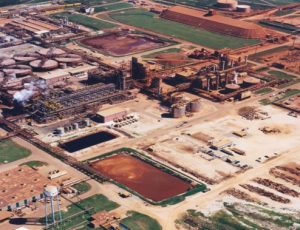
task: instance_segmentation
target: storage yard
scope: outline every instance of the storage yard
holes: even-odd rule
[[[298,32],[299,3],[294,1],[245,1],[230,0],[171,2],[166,1],[66,0],[46,2],[32,1],[0,8],[0,176],[2,181],[0,191],[0,229],[15,229],[19,227],[36,230],[45,229],[122,229],[145,230],[204,229],[297,229],[299,224],[300,168],[299,145],[300,127],[299,119],[300,107],[299,37]]]

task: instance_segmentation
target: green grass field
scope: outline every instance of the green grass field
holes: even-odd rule
[[[277,5],[282,5],[292,3],[297,3],[300,1],[296,0],[250,0],[252,1],[247,1],[247,5],[249,5],[254,9],[267,9],[272,8],[272,5],[276,6]],[[198,8],[205,8],[214,7],[217,1],[218,0],[200,0],[202,1],[196,0],[164,0],[164,2],[169,2],[172,4],[176,3],[177,4],[187,5],[190,6]],[[157,2],[156,0],[153,1]]]
[[[70,21],[84,26],[94,30],[101,30],[105,29],[112,28],[116,27],[117,25],[97,19],[89,17],[84,15],[78,14],[72,14],[64,12],[62,13],[60,13],[52,15],[52,16],[58,18],[67,16]]]
[[[171,48],[164,50],[156,52],[155,52],[142,56],[144,58],[155,58],[155,56],[160,55],[158,54],[173,53],[178,53],[182,50],[179,48]]]
[[[231,49],[238,48],[248,45],[258,44],[260,40],[238,38],[236,37],[228,36],[217,33],[210,32],[202,29],[196,28],[191,26],[160,18],[156,14],[146,11],[142,9],[132,9],[124,11],[109,14],[112,18],[125,24],[131,25],[137,27],[143,28],[149,30],[159,33],[188,41],[214,49],[233,48]]]
[[[293,9],[289,9],[287,10],[279,10],[274,13],[276,16],[282,16],[290,14],[295,12],[295,10]]]
[[[264,51],[254,54],[250,55],[249,58],[249,59],[253,61],[260,62],[263,57],[267,55],[274,54],[278,52],[285,51],[283,50],[287,50],[291,47],[287,46],[280,46],[282,47],[278,47]]]
[[[256,206],[251,204],[247,204],[237,203],[231,204],[223,203],[224,207],[212,214],[207,216],[202,213],[195,210],[188,210],[177,222],[185,229],[196,229],[217,230],[221,229],[236,230],[258,230],[281,229],[296,229],[293,224],[298,224],[300,221],[299,216],[299,212],[293,213],[272,211],[272,209],[268,209],[261,206]]]
[[[66,0],[63,2],[68,3],[78,3],[87,4],[91,6],[93,6],[98,5],[112,3],[120,1],[118,0]]]
[[[127,212],[127,213],[129,216],[121,221],[121,224],[125,225],[128,228],[132,230],[161,230],[162,228],[158,222],[154,219],[148,216],[137,212],[131,211]]]
[[[89,220],[94,213],[105,210],[106,211],[110,211],[119,207],[120,205],[110,200],[102,194],[97,194],[76,203],[72,204],[67,207],[67,211],[62,211],[62,218],[66,220],[61,224],[60,224],[50,229],[60,230],[73,229],[77,229],[78,225],[83,227],[78,229],[90,229],[88,226]],[[45,219],[44,218],[40,219],[40,223],[45,223]],[[48,220],[51,220],[52,217],[49,215]],[[58,219],[58,215],[56,212],[56,219]],[[84,212],[88,209],[89,211]]]
[[[85,182],[81,182],[72,186],[74,188],[80,193],[78,194],[82,194],[90,190],[91,189],[91,185],[88,183],[84,181]]]
[[[255,94],[259,94],[263,95],[273,92],[273,89],[271,88],[263,88],[261,89],[260,89],[254,92]]]
[[[279,79],[284,79],[291,80],[295,78],[296,78],[296,76],[284,73],[284,72],[273,70],[272,70],[268,72],[269,74]]]
[[[133,7],[133,5],[129,3],[123,2],[118,2],[120,3],[109,4],[111,5],[99,6],[95,7],[95,13],[107,11],[119,10],[127,8],[129,8]]]
[[[7,163],[15,161],[29,156],[31,153],[29,150],[20,146],[14,142],[8,139],[0,142],[0,163]]]
[[[30,161],[23,163],[19,166],[26,165],[30,167],[40,167],[46,165],[48,165],[48,163],[40,161]]]

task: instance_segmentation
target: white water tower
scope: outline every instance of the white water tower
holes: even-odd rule
[[[56,222],[55,217],[55,210],[58,212],[58,221],[61,221],[62,219],[59,201],[60,203],[59,196],[59,189],[55,186],[49,185],[45,187],[44,191],[45,209],[45,219],[46,227],[48,224],[48,200],[50,201],[50,208],[52,219],[51,223],[49,223],[49,224],[53,224]],[[56,199],[56,206],[55,204],[54,205]]]

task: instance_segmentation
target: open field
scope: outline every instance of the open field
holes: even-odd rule
[[[0,142],[0,163],[7,163],[15,161],[29,156],[31,153],[30,151],[20,146],[14,142],[10,140],[5,140]]]
[[[266,9],[274,7],[278,5],[282,5],[292,3],[296,3],[299,1],[297,0],[255,0],[253,1],[242,1],[241,4],[245,4],[244,3],[249,5],[254,9]],[[190,6],[198,8],[206,8],[213,7],[216,3],[218,1],[214,0],[203,0],[199,1],[195,0],[177,0],[176,3]],[[163,0],[163,2],[174,4],[174,1],[172,0]]]
[[[101,30],[105,29],[112,28],[116,27],[118,25],[93,18],[84,15],[78,14],[72,14],[64,12],[62,13],[54,14],[53,16],[58,18],[63,17],[68,17],[68,18],[70,21],[81,25],[94,30]]]
[[[110,201],[108,198],[101,194],[97,194],[80,201],[70,205],[64,210],[62,212],[62,217],[65,221],[61,224],[51,229],[62,230],[69,229],[73,229],[74,227],[79,225],[83,225],[85,227],[82,229],[89,229],[88,225],[88,221],[94,213],[105,210],[106,211],[110,211],[115,209],[119,207],[117,203]],[[40,221],[44,223],[45,219],[43,217]],[[52,219],[51,215],[49,215],[48,220]],[[56,213],[56,218],[58,218],[58,213]]]
[[[224,203],[221,209],[214,213],[209,215],[204,214],[195,210],[188,210],[178,222],[179,224],[187,228],[190,227],[196,227],[196,226],[200,229],[209,229],[207,230],[220,229],[245,230],[252,229],[262,230],[273,229],[292,229],[295,223],[300,223],[300,219],[296,217],[300,213],[295,213],[277,212],[267,208],[256,205],[249,204],[245,204],[236,202],[232,204]]]
[[[105,4],[117,2],[120,0],[79,0],[81,1],[75,0],[66,0],[63,2],[68,3],[77,3],[79,2],[83,4],[88,4],[92,6],[96,5]]]
[[[290,72],[299,73],[300,65],[300,50],[298,49],[293,49],[292,47],[286,46],[280,46],[282,47],[277,47],[272,49],[257,53],[249,56],[250,60],[256,61],[266,65],[267,66],[273,66],[273,67],[286,70]],[[273,76],[280,77],[284,77],[283,75],[280,76],[277,74]],[[287,76],[284,78],[287,79]],[[291,79],[291,77],[288,78]]]
[[[288,74],[285,73],[280,71],[272,70],[273,71],[269,71],[268,73],[273,76],[279,79],[284,79],[291,80],[295,78],[296,78],[296,76]]]
[[[159,223],[155,220],[148,216],[137,212],[132,211],[128,211],[130,212],[127,212],[128,217],[124,218],[126,219],[121,220],[121,224],[126,226],[127,227],[132,230],[161,230],[162,228]]]
[[[30,3],[40,3],[48,1],[49,0],[1,0],[0,3],[0,7],[15,5],[19,4]]]
[[[111,17],[116,20],[129,25],[142,28],[170,36],[188,41],[196,44],[208,47],[214,49],[233,48],[231,49],[238,48],[248,45],[251,45],[259,43],[259,41],[254,39],[246,39],[229,36],[211,32],[201,29],[179,23],[160,18],[156,14],[140,9],[131,9],[124,11],[110,14]]]
[[[168,48],[170,49],[166,49],[161,51],[155,52],[142,56],[144,58],[154,58],[158,55],[168,53],[178,53],[182,50],[179,48]]]
[[[48,163],[40,161],[30,161],[20,164],[22,165],[26,165],[30,167],[34,167],[36,168],[48,165]]]
[[[109,4],[111,5],[100,6],[96,6],[95,9],[95,13],[107,11],[120,10],[125,8],[129,8],[133,7],[133,5],[129,3],[123,2],[118,2],[120,3]]]
[[[74,188],[78,191],[79,194],[82,194],[87,192],[91,189],[91,185],[88,183],[84,181],[85,182],[81,182],[72,186]]]

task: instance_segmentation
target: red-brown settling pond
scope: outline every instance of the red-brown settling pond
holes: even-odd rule
[[[130,54],[135,53],[141,52],[158,48],[168,45],[169,43],[166,42],[157,37],[151,35],[145,34],[132,34],[126,31],[120,32],[114,32],[87,38],[80,40],[80,43],[84,45],[108,54],[114,56],[122,56]]]
[[[135,191],[144,197],[152,200],[156,202],[164,200],[186,192],[191,188],[191,184],[175,176],[169,174],[137,158],[127,154],[121,153],[90,163],[90,166],[105,176],[112,179],[117,182],[124,185],[130,189]]]

